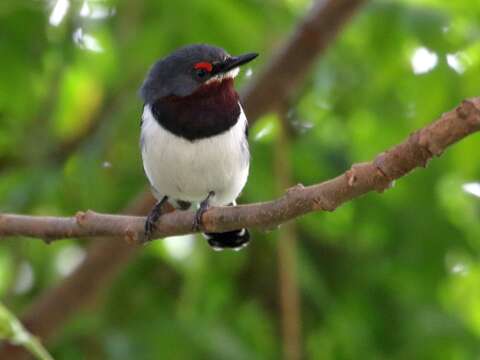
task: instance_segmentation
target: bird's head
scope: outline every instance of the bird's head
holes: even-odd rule
[[[250,53],[238,56],[231,56],[226,51],[221,48],[208,45],[190,45],[176,50],[171,54],[155,63],[150,70],[141,88],[141,95],[145,103],[152,103],[160,99],[171,96],[180,97],[186,97],[191,95],[205,87],[216,82],[220,83],[225,80],[235,78],[239,71],[239,66],[249,62],[259,55],[255,53]]]

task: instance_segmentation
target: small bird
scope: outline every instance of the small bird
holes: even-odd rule
[[[144,105],[142,118],[140,143],[144,169],[154,195],[158,201],[148,216],[145,225],[145,241],[150,240],[158,220],[170,203],[175,209],[187,210],[198,206],[193,227],[197,231],[202,226],[202,215],[211,206],[233,206],[246,183],[249,171],[248,122],[234,87],[234,78],[238,75],[240,66],[256,58],[259,54],[251,53],[232,57],[222,48],[201,44],[184,46],[156,62],[151,68],[140,90]],[[204,233],[209,243],[215,250],[240,249],[248,244],[250,236],[247,228],[221,233]]]

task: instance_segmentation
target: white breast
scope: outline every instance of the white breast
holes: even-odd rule
[[[212,200],[212,205],[226,205],[234,201],[240,193],[246,182],[249,169],[249,154],[245,131],[247,120],[242,109],[239,119],[235,125],[224,133],[207,138],[196,140],[192,142],[175,135],[161,127],[152,115],[150,107],[146,105],[142,116],[143,122],[141,131],[143,164],[147,176],[158,197],[166,195],[172,198],[187,201],[198,202],[204,199],[210,191],[214,191],[216,195]]]

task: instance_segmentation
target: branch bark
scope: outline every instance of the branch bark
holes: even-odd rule
[[[107,288],[109,283],[122,268],[137,253],[138,247],[130,245],[125,242],[104,241],[100,238],[94,238],[92,244],[88,249],[85,259],[78,268],[56,286],[46,291],[38,297],[22,316],[21,321],[29,331],[44,341],[53,337],[59,328],[81,307],[93,301],[100,294],[102,289]],[[154,200],[149,192],[141,193],[124,211],[133,214],[143,214],[154,205]],[[4,344],[0,349],[0,359],[8,359],[12,360],[30,358],[27,352],[21,347]]]
[[[373,161],[354,165],[343,174],[331,180],[307,187],[300,185],[288,189],[284,196],[273,201],[232,207],[218,207],[208,210],[203,217],[204,222],[203,231],[212,232],[223,232],[245,227],[265,229],[274,228],[282,223],[313,211],[332,211],[345,202],[373,190],[381,192],[390,187],[392,181],[405,175],[416,167],[424,167],[433,156],[439,156],[447,147],[480,129],[480,97],[462,102],[456,109],[445,114],[437,121],[412,134],[402,143],[377,156]],[[116,236],[132,242],[139,242],[143,235],[144,217],[120,215],[102,214],[89,211],[79,213],[73,217],[52,217],[5,214],[0,215],[0,237],[20,235],[42,238],[48,241],[71,237],[108,236]],[[195,212],[176,211],[162,216],[157,224],[156,238],[191,233]]]
[[[277,232],[277,238],[278,242],[277,251],[277,261],[280,309],[281,313],[281,327],[283,351],[283,359],[288,360],[298,360],[302,359],[302,347],[301,330],[302,326],[301,311],[301,297],[298,284],[297,257],[297,244],[298,240],[296,224],[293,222],[289,222],[282,227],[282,231]],[[277,191],[280,193],[293,183],[293,173],[291,159],[292,140],[290,132],[286,125],[285,112],[283,112],[276,143],[275,152],[275,176],[277,180]]]
[[[299,24],[286,43],[281,47],[265,69],[249,83],[243,94],[243,101],[249,119],[255,119],[266,113],[283,107],[288,102],[304,81],[306,76],[320,55],[324,52],[347,22],[366,1],[362,0],[318,0],[313,5],[308,14]]]

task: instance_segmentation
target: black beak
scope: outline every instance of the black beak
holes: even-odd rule
[[[212,73],[214,75],[216,74],[228,72],[228,71],[245,64],[255,59],[259,55],[256,53],[248,53],[238,56],[230,57],[223,61],[215,64]]]

